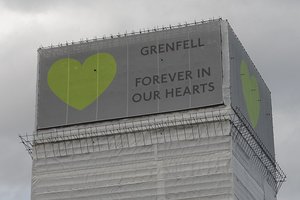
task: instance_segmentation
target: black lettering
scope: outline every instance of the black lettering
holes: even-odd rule
[[[157,75],[153,75],[153,84],[159,84],[160,83],[159,80],[159,76]]]
[[[170,92],[167,88],[165,91],[165,94],[166,98],[169,98],[169,95],[172,99],[174,96],[174,88],[171,88]]]
[[[159,99],[160,99],[160,95],[159,97],[160,93],[160,92],[156,90],[155,92],[154,90],[154,100]]]
[[[172,44],[172,46],[168,43],[166,43],[166,52],[168,52],[170,48],[171,51],[174,51],[175,47],[174,46],[174,42],[170,43]]]
[[[182,46],[182,41],[177,41],[176,44],[176,49],[178,52],[179,47]]]
[[[197,93],[200,94],[199,87],[199,85],[193,85],[193,94]]]
[[[141,48],[141,54],[144,55],[144,56],[149,54],[149,47],[146,46],[146,47]]]
[[[191,92],[189,87],[187,87],[189,86],[185,87],[183,94],[184,97],[186,94],[191,95]]]
[[[201,44],[201,40],[199,37],[196,42],[196,39],[183,40],[179,40],[174,42],[168,43],[160,43],[156,45],[152,45],[143,47],[141,48],[140,53],[145,56],[145,55],[154,54],[158,54],[165,53],[171,51],[178,51],[184,49],[184,50],[193,48],[205,46],[202,42]]]
[[[145,86],[150,85],[151,81],[151,78],[147,76],[142,79],[142,84]]]
[[[183,48],[185,49],[189,49],[189,40],[184,40],[183,43]]]
[[[146,92],[144,92],[143,95],[143,99],[146,101],[150,101],[152,98],[152,92],[149,92],[149,94],[147,97]]]
[[[151,47],[150,45],[151,50],[150,53],[153,54],[153,53],[157,54],[156,50],[156,46],[152,45]]]
[[[141,94],[137,93],[135,93],[132,97],[132,101],[136,103],[141,101],[142,97]]]
[[[202,92],[205,93],[205,91],[207,83],[204,83],[202,84],[199,85],[202,87]]]
[[[191,79],[192,79],[192,72],[188,70],[187,72],[186,70],[186,80]]]
[[[209,86],[208,92],[209,91],[211,91],[209,92],[214,91],[215,87],[214,86],[214,82],[209,82],[208,86]]]
[[[167,79],[167,74],[161,74],[161,83],[167,83],[168,82]]]
[[[182,96],[182,92],[181,89],[183,88],[179,87],[177,88],[175,88],[175,96],[178,97],[178,96]]]
[[[206,45],[202,44],[200,38],[198,38],[198,46],[201,47]]]
[[[202,78],[206,76],[211,76],[211,70],[210,69],[212,68],[208,67],[207,69],[203,68],[197,70],[198,78]]]
[[[139,78],[136,78],[135,85],[137,88],[138,84],[139,82],[140,84],[141,78],[137,77]]]
[[[194,44],[194,40],[192,38],[191,43],[191,48],[196,48],[197,46],[198,45]]]
[[[158,52],[160,53],[164,53],[165,52],[164,49],[164,44],[159,44],[158,47]]]
[[[171,81],[172,83],[174,81],[177,73],[176,72],[172,74],[168,73],[170,74],[168,74]]]
[[[207,70],[203,68],[202,71],[202,77],[205,77],[205,73],[207,76],[211,76],[210,66],[209,68],[208,66]]]
[[[177,73],[178,75],[178,81],[180,81],[184,80],[183,71],[181,71]]]

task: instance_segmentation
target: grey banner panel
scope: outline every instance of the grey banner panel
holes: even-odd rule
[[[89,122],[121,118],[202,107],[222,104],[222,66],[221,53],[220,22],[215,21],[209,23],[186,27],[137,35],[78,44],[55,48],[39,50],[39,77],[38,86],[37,129],[47,128]]]
[[[230,65],[230,69],[231,91],[231,96],[232,106],[238,108],[247,119],[254,129],[270,153],[275,157],[272,117],[271,94],[268,88],[250,58],[233,32],[230,27],[229,34]]]

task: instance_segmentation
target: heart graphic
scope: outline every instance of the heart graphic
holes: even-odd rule
[[[260,113],[260,94],[259,90],[258,83],[255,76],[250,76],[248,67],[247,63],[243,60],[242,59],[240,66],[240,75],[242,84],[243,94],[246,104],[248,115],[250,119],[252,126],[255,128],[257,125]]]
[[[61,100],[70,106],[78,110],[82,110],[93,102],[106,90],[113,80],[115,76],[117,68],[116,67],[116,62],[114,58],[111,54],[105,53],[99,53],[91,56],[86,59],[82,65],[78,60],[67,58],[60,59],[53,63],[48,73],[48,84],[54,94]]]

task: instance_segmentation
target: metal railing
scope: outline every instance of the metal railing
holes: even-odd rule
[[[105,144],[108,149],[124,148],[134,146],[138,146],[183,140],[200,139],[204,137],[210,137],[218,135],[231,135],[234,141],[240,145],[244,151],[254,162],[268,179],[267,180],[277,193],[283,183],[286,179],[286,176],[274,158],[267,149],[259,138],[257,134],[245,117],[237,107],[233,109],[221,109],[202,112],[169,114],[160,116],[150,116],[147,118],[140,118],[127,120],[111,121],[111,124],[94,124],[91,126],[86,126],[74,128],[71,127],[59,129],[54,129],[30,135],[20,136],[21,141],[33,159],[47,158],[46,146],[50,145],[52,150],[51,157],[56,156],[58,157],[91,152],[101,151],[101,145]],[[80,143],[76,150],[72,149],[74,142]],[[129,133],[135,142],[129,145]],[[230,123],[230,131],[226,130],[225,122]],[[121,142],[116,142],[118,136]],[[146,137],[150,138],[147,143]],[[122,140],[123,136],[128,138]]]

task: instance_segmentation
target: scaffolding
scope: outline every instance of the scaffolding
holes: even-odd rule
[[[244,151],[249,157],[259,168],[269,183],[277,193],[286,177],[283,171],[269,152],[257,135],[255,131],[237,107],[233,109],[214,109],[209,111],[199,112],[182,112],[180,113],[151,116],[127,120],[119,120],[108,123],[102,123],[84,126],[45,130],[31,135],[20,136],[21,141],[32,158],[33,159],[42,159],[50,157],[57,157],[68,156],[85,153],[90,153],[100,151],[104,148],[109,149],[114,149],[155,144],[183,140],[187,140],[200,139],[205,137],[231,135],[234,141],[241,146]],[[128,137],[133,138],[134,143],[130,143]]]
[[[231,130],[231,134],[233,138],[242,148],[245,152],[251,159],[259,168],[262,172],[264,176],[268,177],[267,182],[272,186],[274,190],[275,190],[277,194],[281,186],[286,179],[286,175],[280,167],[279,165],[260,139],[257,134],[241,111],[237,107],[233,109],[234,112],[232,116],[230,121],[232,129]]]
[[[125,33],[112,34],[108,36],[104,35],[101,37],[87,38],[85,39],[81,38],[80,41],[75,41],[77,42],[72,41],[70,42],[66,41],[65,43],[59,43],[55,45],[52,44],[46,47],[40,46],[39,50],[53,49],[54,48],[66,47],[70,45],[85,44],[91,43],[92,42],[101,41],[109,39],[121,38],[126,37],[142,34],[151,33],[161,31],[171,30],[181,28],[193,26],[203,24],[205,24],[216,21],[221,21],[222,19],[221,17],[216,19],[214,18],[206,20],[197,21],[189,22],[179,23],[176,25],[165,25],[167,26],[162,25],[161,27],[157,26],[153,27],[154,28],[141,29],[138,31],[125,32]]]

